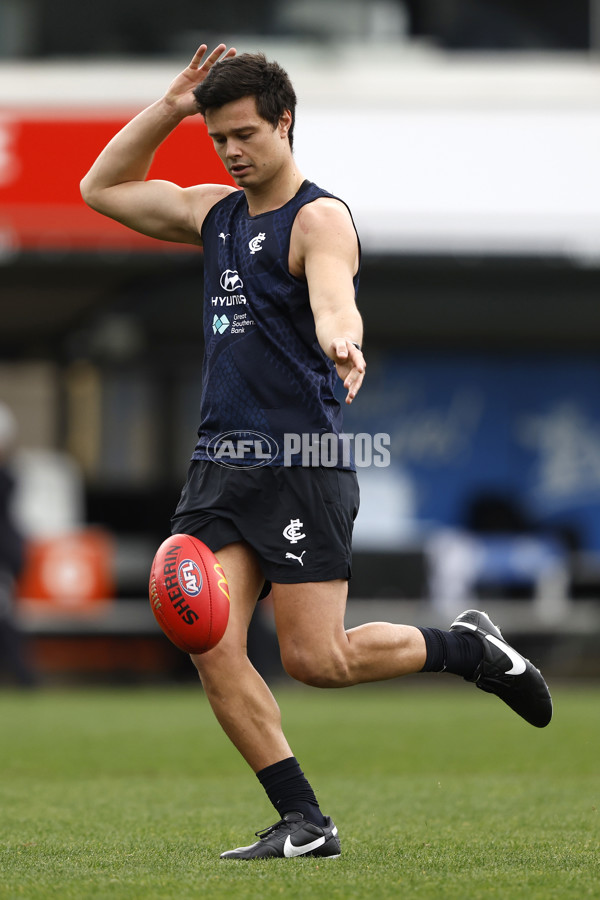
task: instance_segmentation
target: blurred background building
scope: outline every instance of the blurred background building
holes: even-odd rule
[[[370,372],[362,394],[345,416],[349,433],[390,434],[390,467],[361,467],[362,509],[357,526],[349,624],[374,616],[438,624],[464,605],[484,601],[510,632],[517,632],[560,673],[598,674],[594,644],[600,627],[600,187],[596,166],[600,144],[600,0],[287,0],[217,5],[175,0],[151,10],[139,0],[109,0],[95,7],[68,0],[4,0],[0,6],[0,397],[18,421],[16,518],[28,539],[29,564],[20,586],[21,623],[32,639],[38,666],[49,674],[72,670],[135,677],[184,671],[185,659],[157,633],[146,600],[147,573],[156,545],[166,536],[198,428],[202,342],[202,254],[136,235],[87,209],[79,197],[78,182],[104,144],[134,113],[158,97],[202,41],[231,43],[241,50],[263,50],[288,68],[299,97],[296,155],[303,173],[350,202],[365,252],[360,297]],[[224,179],[199,118],[182,125],[158,151],[153,173],[183,184]]]

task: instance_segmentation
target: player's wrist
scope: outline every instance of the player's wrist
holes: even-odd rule
[[[180,99],[167,93],[160,99],[156,105],[159,113],[163,119],[174,127],[187,117],[195,114],[199,111],[196,106],[190,103],[182,103]]]

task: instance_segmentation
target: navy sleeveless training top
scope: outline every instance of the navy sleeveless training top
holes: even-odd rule
[[[193,459],[216,459],[226,465],[305,465],[324,464],[307,451],[307,442],[325,436],[330,452],[325,465],[341,468],[355,468],[347,453],[334,447],[342,431],[342,409],[333,392],[337,376],[333,362],[324,353],[317,340],[307,283],[289,273],[288,262],[292,227],[300,207],[321,197],[334,196],[306,180],[293,198],[281,208],[250,217],[244,191],[236,191],[214,205],[206,217],[201,231],[204,247],[204,322],[205,348],[199,436]],[[353,278],[356,296],[359,273]]]

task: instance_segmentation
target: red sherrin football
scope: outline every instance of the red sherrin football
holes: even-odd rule
[[[188,653],[202,653],[214,647],[222,638],[227,626],[230,606],[228,585],[222,568],[211,550],[200,540],[185,534],[176,534],[164,541],[156,553],[151,570],[149,586],[150,604],[156,620],[168,638],[179,648]]]

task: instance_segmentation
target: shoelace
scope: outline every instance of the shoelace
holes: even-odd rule
[[[288,824],[285,820],[281,819],[281,820],[270,826],[264,829],[255,832],[255,836],[262,840],[271,834],[282,826],[288,826]]]

